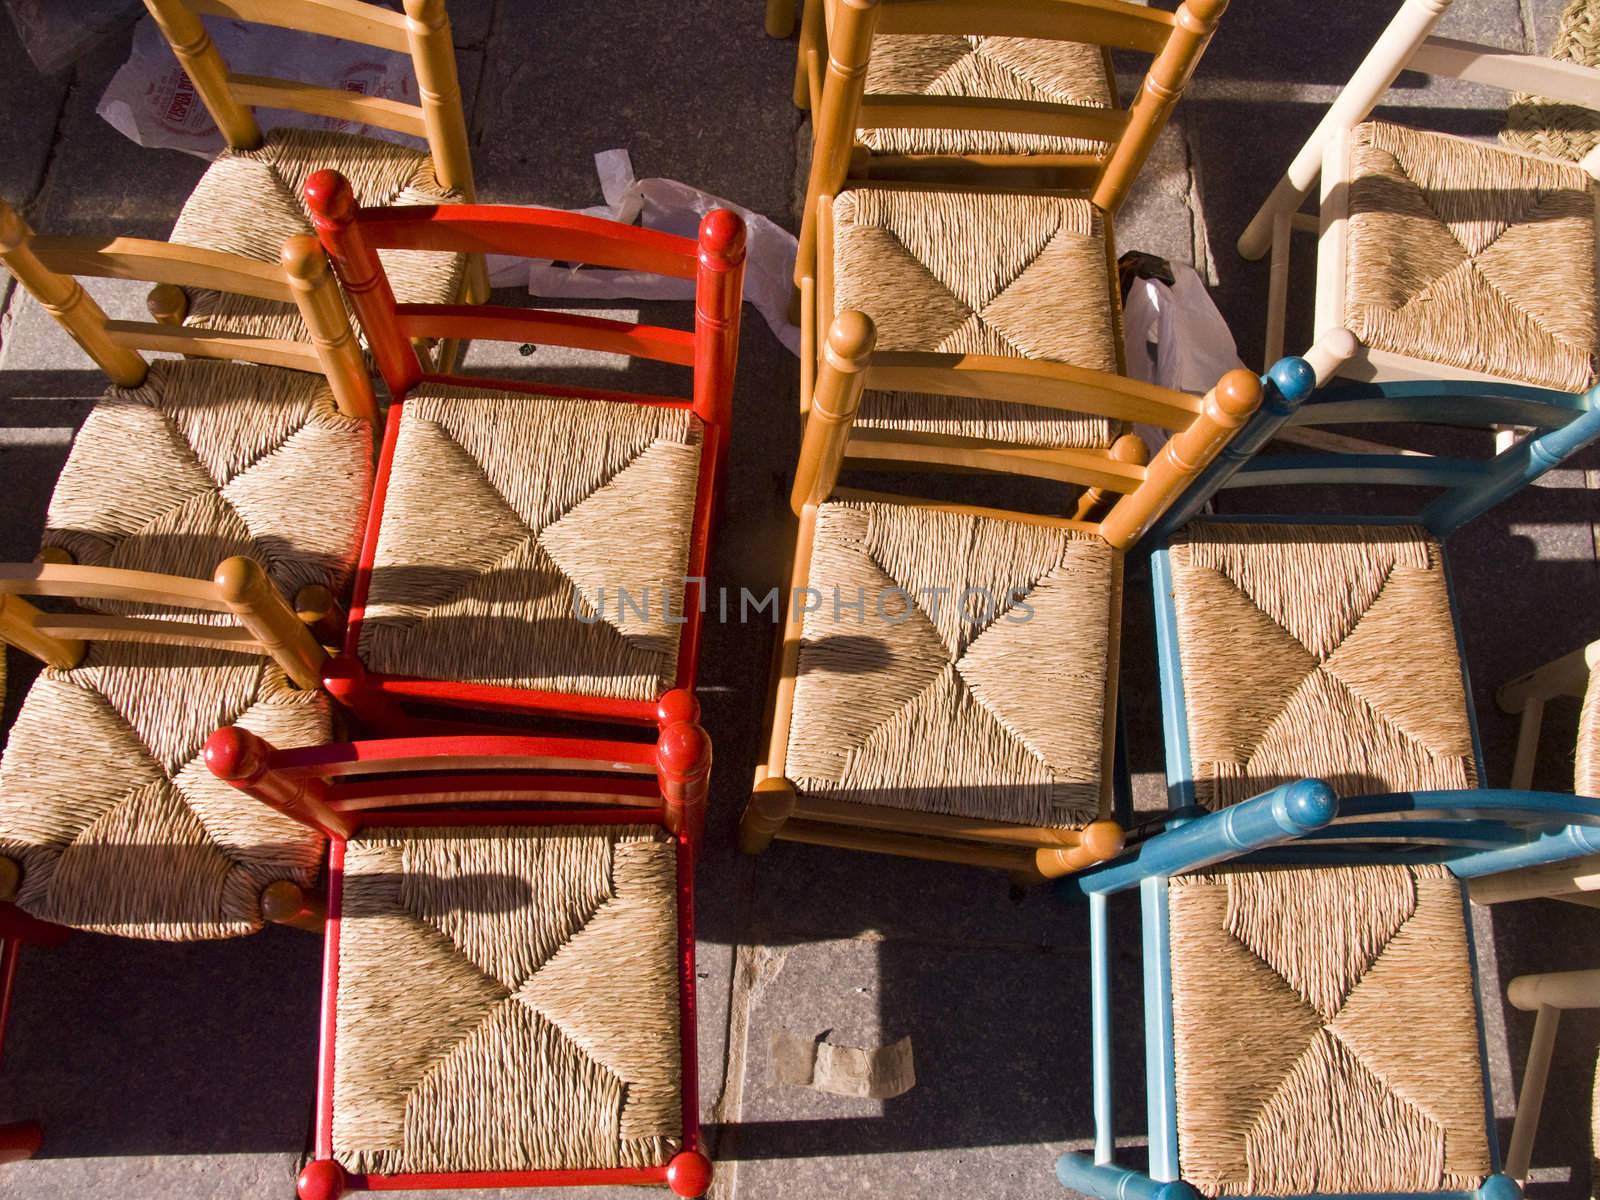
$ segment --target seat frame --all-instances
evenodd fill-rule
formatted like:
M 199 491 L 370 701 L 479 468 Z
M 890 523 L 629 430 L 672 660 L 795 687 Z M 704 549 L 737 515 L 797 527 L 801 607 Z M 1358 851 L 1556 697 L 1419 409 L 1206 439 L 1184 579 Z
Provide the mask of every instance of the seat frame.
M 711 1164 L 702 1151 L 698 1115 L 694 948 L 694 870 L 702 839 L 711 760 L 711 742 L 699 724 L 699 706 L 687 690 L 666 693 L 654 710 L 655 742 L 493 735 L 400 738 L 280 750 L 239 726 L 221 729 L 208 741 L 204 757 L 212 773 L 268 806 L 329 836 L 329 881 L 313 1156 L 296 1181 L 300 1200 L 333 1200 L 353 1189 L 665 1184 L 678 1196 L 700 1196 L 710 1184 Z M 342 874 L 346 842 L 364 827 L 452 825 L 659 824 L 672 834 L 678 851 L 678 948 L 683 1148 L 666 1166 L 643 1168 L 438 1172 L 385 1175 L 348 1173 L 333 1157 L 332 1129 Z
M 407 396 L 417 386 L 432 383 L 682 409 L 698 417 L 705 434 L 693 521 L 676 680 L 668 687 L 693 688 L 702 626 L 705 570 L 717 496 L 730 436 L 745 256 L 745 226 L 731 210 L 714 209 L 701 222 L 698 241 L 578 214 L 528 207 L 467 205 L 357 208 L 349 183 L 334 171 L 320 171 L 305 184 L 313 221 L 354 308 L 394 402 L 388 411 L 369 522 L 357 574 L 344 651 L 325 680 L 330 691 L 376 729 L 397 732 L 411 727 L 402 700 L 632 723 L 653 722 L 656 703 L 368 672 L 359 659 L 359 637 L 384 514 L 384 500 Z M 397 304 L 376 252 L 383 248 L 499 253 L 638 270 L 696 282 L 693 331 L 535 309 L 488 306 Z M 692 399 L 434 373 L 425 369 L 410 340 L 427 336 L 517 341 L 612 352 L 689 367 L 693 374 Z

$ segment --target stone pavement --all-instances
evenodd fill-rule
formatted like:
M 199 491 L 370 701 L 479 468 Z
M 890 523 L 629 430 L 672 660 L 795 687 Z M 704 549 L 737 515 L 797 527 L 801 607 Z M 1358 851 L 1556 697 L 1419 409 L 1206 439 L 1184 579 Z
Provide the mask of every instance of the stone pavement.
M 767 630 L 709 625 L 701 693 L 718 758 L 708 851 L 699 875 L 701 1101 L 722 1197 L 886 1194 L 935 1198 L 968 1186 L 1005 1199 L 1056 1196 L 1053 1156 L 1089 1139 L 1087 942 L 1083 917 L 1042 891 L 1016 898 L 1002 878 L 981 871 L 784 844 L 753 861 L 732 851 L 732 828 L 751 776 L 768 663 Z M 0 1080 L 0 1120 L 41 1117 L 49 1140 L 40 1159 L 0 1170 L 0 1197 L 288 1197 L 307 1139 L 313 1080 L 320 945 L 308 936 L 276 928 L 254 938 L 181 947 L 79 935 L 58 951 L 25 955 Z M 639 175 L 679 178 L 793 225 L 805 170 L 807 126 L 789 102 L 793 43 L 767 40 L 756 0 L 600 3 L 451 0 L 483 199 L 575 207 L 599 202 L 591 155 L 626 146 Z M 1119 244 L 1199 264 L 1250 363 L 1260 358 L 1267 268 L 1237 259 L 1231 244 L 1250 213 L 1393 10 L 1395 0 L 1308 4 L 1237 0 L 1117 229 Z M 1506 779 L 1515 728 L 1491 701 L 1500 681 L 1600 634 L 1595 536 L 1600 459 L 1592 456 L 1467 528 L 1451 553 L 1491 782 Z M 98 119 L 93 107 L 128 48 L 125 33 L 55 77 L 40 77 L 0 19 L 0 192 L 46 232 L 164 236 L 204 164 L 175 152 L 139 149 Z M 71 343 L 8 282 L 0 352 L 0 557 L 32 557 L 51 485 L 102 379 Z M 714 551 L 712 584 L 765 590 L 783 576 L 783 549 L 774 539 L 796 446 L 796 364 L 751 312 L 746 319 L 727 503 Z M 1522 972 L 1596 966 L 1589 910 L 1540 900 L 1477 915 L 1500 1135 L 1505 1136 L 1532 1021 L 1504 1007 L 1502 980 Z M 1564 1024 L 1536 1155 L 1535 1195 L 1563 1200 L 1589 1195 L 1588 1095 L 1600 1022 L 1577 1013 Z M 777 1082 L 770 1045 L 780 1030 L 856 1046 L 912 1037 L 918 1084 L 887 1101 L 841 1099 Z M 1159 799 L 1161 762 L 1147 589 L 1134 581 L 1126 603 L 1124 685 L 1129 755 L 1141 803 Z M 1444 31 L 1517 48 L 1548 47 L 1561 0 L 1456 0 Z M 1505 100 L 1496 92 L 1405 77 L 1394 95 L 1399 117 L 1468 134 L 1493 135 Z M 1122 911 L 1115 974 L 1120 1052 L 1119 1129 L 1142 1129 L 1137 928 Z M 654 372 L 541 351 L 531 359 L 477 345 L 470 366 L 502 361 L 541 378 L 650 387 Z M 1551 711 L 1540 785 L 1570 788 L 1575 705 Z M 1303 345 L 1309 324 L 1309 252 L 1299 249 L 1289 345 Z M 142 286 L 93 285 L 112 315 L 142 313 Z M 13 714 L 32 670 L 12 653 L 7 713 Z M 645 307 L 682 322 L 681 305 Z

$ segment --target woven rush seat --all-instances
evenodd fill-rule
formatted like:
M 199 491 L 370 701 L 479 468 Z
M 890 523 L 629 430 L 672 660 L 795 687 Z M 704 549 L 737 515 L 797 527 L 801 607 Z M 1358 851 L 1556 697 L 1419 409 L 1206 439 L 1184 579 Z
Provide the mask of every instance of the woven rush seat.
M 256 150 L 226 150 L 216 159 L 185 202 L 169 240 L 276 264 L 287 238 L 313 232 L 303 194 L 305 180 L 318 169 L 336 168 L 351 182 L 358 203 L 364 206 L 460 203 L 460 195 L 440 187 L 428 152 L 368 137 L 299 129 L 270 130 Z M 185 323 L 204 328 L 306 342 L 310 337 L 294 305 L 211 291 L 192 292 Z M 399 303 L 458 303 L 466 264 L 465 256 L 451 253 L 383 250 L 378 253 Z
M 1597 346 L 1594 182 L 1577 166 L 1530 158 L 1482 144 L 1372 121 L 1352 133 L 1345 299 L 1346 325 L 1369 347 L 1562 391 L 1582 391 L 1595 383 Z
M 1492 1169 L 1484 1122 L 1484 1089 L 1471 958 L 1461 884 L 1441 866 L 1364 866 L 1229 872 L 1175 877 L 1169 882 L 1172 1013 L 1180 1177 L 1207 1195 L 1371 1194 L 1475 1189 Z
M 339 414 L 325 379 L 310 373 L 224 362 L 159 361 L 138 389 L 110 388 L 80 429 L 48 507 L 43 545 L 66 549 L 78 563 L 209 579 L 220 561 L 235 554 L 254 557 L 291 602 L 300 588 L 319 583 L 338 595 L 349 579 L 358 553 L 371 489 L 373 432 L 369 423 Z M 123 602 L 86 600 L 85 604 L 106 612 L 132 612 Z M 185 612 L 183 619 L 229 623 L 226 615 Z
M 1575 788 L 1578 795 L 1600 798 L 1600 666 L 1591 673 L 1585 693 L 1580 714 L 1579 732 L 1576 753 Z
M 229 937 L 261 928 L 260 892 L 277 879 L 309 887 L 318 873 L 323 837 L 214 778 L 200 758 L 205 741 L 218 726 L 237 724 L 285 747 L 325 743 L 331 734 L 328 703 L 319 693 L 293 689 L 276 666 L 260 658 L 222 651 L 120 642 L 95 642 L 78 668 L 43 671 L 27 694 L 0 759 L 0 855 L 20 863 L 23 878 L 15 903 L 39 919 L 118 935 L 173 940 Z
M 1103 108 L 1113 107 L 1115 98 L 1106 56 L 1098 46 L 1045 39 L 957 35 L 883 34 L 874 37 L 865 88 L 866 96 L 914 95 L 1071 104 Z M 1068 154 L 1100 156 L 1110 152 L 1106 143 L 1090 139 L 966 129 L 879 128 L 858 130 L 857 141 L 879 154 Z
M 1101 816 L 1105 793 L 1106 711 L 1119 576 L 1115 555 L 1103 540 L 1063 529 L 900 505 L 828 503 L 819 509 L 808 583 L 821 600 L 804 618 L 785 774 L 801 792 L 837 800 L 1031 825 L 1077 828 Z M 844 607 L 860 600 L 861 616 Z
M 1470 720 L 1441 549 L 1424 530 L 1408 526 L 1324 526 L 1196 522 L 1174 540 L 1170 556 L 1196 801 L 1208 808 L 1223 807 L 1300 777 L 1322 778 L 1341 795 L 1470 788 L 1477 784 Z
M 1567 104 L 1519 92 L 1508 107 L 1506 128 L 1500 135 L 1501 142 L 1516 150 L 1579 162 L 1600 143 L 1600 114 L 1577 105 Z M 1600 4 L 1595 0 L 1571 0 L 1563 10 L 1549 58 L 1590 67 L 1600 65 Z
M 359 654 L 368 669 L 381 673 L 584 695 L 652 701 L 675 680 L 702 436 L 698 420 L 683 408 L 428 385 L 412 391 L 403 405 L 359 639 Z
M 938 191 L 906 188 L 852 187 L 834 201 L 833 316 L 850 308 L 866 312 L 876 322 L 878 352 L 916 351 L 1009 356 L 1052 360 L 1107 373 L 1119 372 L 1120 313 L 1113 300 L 1103 219 L 1088 200 L 1066 197 Z M 1124 430 L 1120 423 L 1096 416 L 976 398 L 867 390 L 855 422 L 858 428 L 908 430 L 1048 447 L 1106 449 Z
M 645 1167 L 665 1164 L 682 1145 L 675 845 L 654 826 L 369 828 L 350 840 L 345 851 L 338 949 L 332 1127 L 333 1155 L 348 1171 L 373 1173 Z

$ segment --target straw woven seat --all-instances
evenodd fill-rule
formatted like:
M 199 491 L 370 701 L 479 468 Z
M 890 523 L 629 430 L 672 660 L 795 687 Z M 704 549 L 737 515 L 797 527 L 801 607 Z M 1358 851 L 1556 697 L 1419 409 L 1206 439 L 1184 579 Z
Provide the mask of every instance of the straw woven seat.
M 1100 538 L 1033 524 L 892 504 L 834 502 L 819 508 L 808 583 L 821 601 L 804 619 L 785 774 L 800 791 L 838 800 L 1040 826 L 1076 828 L 1100 816 L 1105 793 L 1106 710 L 1120 568 L 1115 553 Z M 859 616 L 846 607 L 860 599 L 865 609 Z
M 1341 795 L 1469 788 L 1477 784 L 1470 722 L 1441 548 L 1421 528 L 1401 526 L 1318 526 L 1201 522 L 1176 537 L 1170 553 L 1196 800 L 1210 809 L 1232 804 L 1287 781 L 1307 777 L 1324 779 Z
M 1507 111 L 1507 127 L 1500 135 L 1502 143 L 1516 150 L 1579 162 L 1600 143 L 1600 114 L 1576 105 L 1565 104 L 1521 92 L 1514 97 Z M 1600 4 L 1595 0 L 1572 0 L 1563 11 L 1550 55 L 1552 59 L 1590 67 L 1600 66 Z
M 369 828 L 350 840 L 345 851 L 336 997 L 332 1140 L 334 1157 L 349 1171 L 385 1173 L 640 1167 L 665 1164 L 682 1145 L 675 847 L 656 826 L 436 827 L 422 828 Z
M 877 323 L 877 351 L 931 351 L 1047 359 L 1113 374 L 1119 370 L 1120 314 L 1114 301 L 1103 218 L 1087 200 L 1076 198 L 854 186 L 834 202 L 833 315 L 851 308 L 866 312 Z M 863 396 L 856 427 L 923 431 L 1046 447 L 1107 448 L 1123 430 L 1119 423 L 1101 417 L 991 400 L 868 390 Z
M 427 151 L 355 135 L 295 129 L 270 130 L 256 150 L 225 150 L 207 171 L 184 204 L 169 240 L 276 264 L 288 237 L 313 232 L 302 192 L 306 179 L 318 169 L 335 168 L 349 180 L 362 206 L 459 203 L 460 195 L 440 187 Z M 300 341 L 310 338 L 294 305 L 208 291 L 191 293 L 187 323 L 206 328 Z M 464 255 L 434 252 L 382 251 L 380 257 L 399 303 L 453 303 L 459 300 L 466 260 Z
M 1600 666 L 1591 672 L 1582 705 L 1576 754 L 1575 789 L 1577 794 L 1592 797 L 1600 797 Z
M 24 700 L 0 763 L 0 855 L 19 862 L 23 877 L 16 903 L 36 918 L 126 936 L 181 940 L 243 935 L 261 928 L 259 893 L 270 882 L 286 879 L 308 887 L 317 873 L 324 838 L 213 777 L 200 758 L 205 741 L 218 726 L 237 724 L 285 747 L 326 743 L 331 732 L 328 704 L 319 693 L 298 691 L 266 660 L 229 652 L 137 643 L 96 642 L 78 668 L 43 671 Z
M 1594 182 L 1577 166 L 1535 159 L 1459 139 L 1372 121 L 1352 131 L 1345 299 L 1345 322 L 1363 343 L 1376 349 L 1564 391 L 1581 391 L 1595 382 L 1597 345 Z
M 146 383 L 135 389 L 110 388 L 77 435 L 49 505 L 43 544 L 65 548 L 78 563 L 208 579 L 220 561 L 237 553 L 256 558 L 286 597 L 313 583 L 339 594 L 353 571 L 366 515 L 372 475 L 371 424 L 339 414 L 325 379 L 310 373 L 224 362 L 164 361 L 152 364 Z M 125 611 L 119 601 L 85 601 L 107 612 Z M 184 620 L 230 620 L 215 614 L 186 614 Z
M 885 95 L 923 95 L 1073 104 L 1103 108 L 1113 107 L 1115 99 L 1106 54 L 1099 46 L 1042 39 L 951 35 L 885 34 L 874 37 L 865 88 L 868 98 Z M 857 140 L 875 153 L 964 155 L 987 154 L 1075 154 L 1100 156 L 1110 152 L 1107 143 L 1081 138 L 962 129 L 879 128 L 859 130 Z
M 359 654 L 368 668 L 379 673 L 651 701 L 675 681 L 690 536 L 699 472 L 702 429 L 687 409 L 431 385 L 412 390 L 403 406 L 359 641 Z
M 1365 866 L 1233 872 L 1175 877 L 1169 882 L 1171 981 L 1180 1171 L 1184 1180 L 1210 1196 L 1422 1192 L 1475 1188 L 1492 1169 L 1484 1124 L 1484 1090 L 1471 959 L 1461 885 L 1442 867 Z

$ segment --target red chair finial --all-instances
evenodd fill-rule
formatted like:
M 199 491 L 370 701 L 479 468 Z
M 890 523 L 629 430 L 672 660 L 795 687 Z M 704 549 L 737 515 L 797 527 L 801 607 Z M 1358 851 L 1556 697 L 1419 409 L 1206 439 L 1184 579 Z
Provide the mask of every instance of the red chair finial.
M 699 777 L 709 770 L 711 757 L 711 741 L 705 731 L 697 725 L 686 721 L 678 721 L 662 729 L 657 746 L 657 762 L 662 773 L 673 781 L 685 781 Z
M 218 729 L 209 737 L 203 749 L 203 757 L 207 767 L 215 777 L 227 781 L 246 781 L 255 779 L 265 770 L 270 748 L 261 738 L 250 731 L 235 726 Z
M 691 690 L 683 688 L 675 688 L 662 695 L 658 702 L 656 716 L 658 728 L 662 729 L 679 722 L 697 722 L 700 715 L 700 705 Z
M 313 173 L 304 184 L 304 195 L 308 205 L 315 217 L 339 224 L 346 224 L 354 219 L 358 206 L 352 187 L 342 174 L 332 169 L 322 169 Z
M 672 1158 L 667 1167 L 667 1180 L 669 1188 L 677 1196 L 689 1198 L 702 1196 L 709 1188 L 712 1177 L 712 1164 L 706 1156 L 695 1151 L 681 1151 Z
M 340 1200 L 346 1190 L 347 1181 L 343 1168 L 335 1160 L 317 1159 L 307 1164 L 299 1174 L 296 1187 L 300 1200 Z
M 698 237 L 699 254 L 703 265 L 730 269 L 743 261 L 746 247 L 746 229 L 743 219 L 730 209 L 718 208 L 707 213 L 700 223 Z

